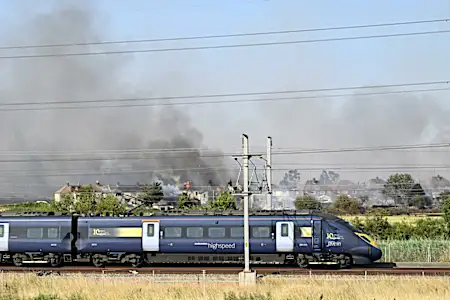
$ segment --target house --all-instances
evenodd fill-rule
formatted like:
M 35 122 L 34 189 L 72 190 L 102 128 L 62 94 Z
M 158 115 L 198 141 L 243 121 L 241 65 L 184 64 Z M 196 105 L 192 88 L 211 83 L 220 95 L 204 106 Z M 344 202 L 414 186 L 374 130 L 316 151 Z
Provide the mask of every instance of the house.
M 304 186 L 303 191 L 303 195 L 309 195 L 314 196 L 317 198 L 321 197 L 323 198 L 324 199 L 330 199 L 334 200 L 341 195 L 347 195 L 352 197 L 356 197 L 362 192 L 360 185 L 349 180 L 339 180 L 335 182 L 331 182 L 327 180 L 326 182 L 318 181 L 314 178 L 311 180 L 307 180 Z M 327 196 L 327 197 L 322 197 L 323 196 Z
M 138 183 L 134 185 L 121 185 L 118 181 L 115 186 L 111 188 L 111 193 L 112 193 L 122 201 L 126 202 L 129 205 L 134 207 L 140 204 L 142 203 L 139 199 L 139 195 L 143 192 L 142 187 L 143 186 Z
M 78 183 L 77 185 L 70 185 L 70 183 L 68 182 L 54 193 L 54 201 L 57 202 L 61 201 L 62 194 L 63 195 L 69 193 L 74 193 L 80 189 L 81 187 L 82 186 Z

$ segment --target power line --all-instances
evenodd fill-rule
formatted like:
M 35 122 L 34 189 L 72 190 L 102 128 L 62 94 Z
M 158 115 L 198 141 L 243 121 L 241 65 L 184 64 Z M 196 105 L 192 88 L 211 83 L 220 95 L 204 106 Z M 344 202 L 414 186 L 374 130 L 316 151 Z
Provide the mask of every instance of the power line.
M 395 169 L 399 170 L 412 168 L 413 169 L 443 169 L 448 168 L 450 172 L 450 165 L 442 164 L 367 164 L 337 163 L 303 163 L 294 162 L 290 163 L 276 163 L 275 166 L 290 166 L 289 168 L 283 167 L 274 170 L 292 170 L 292 169 L 305 171 L 318 170 L 325 170 L 346 169 L 352 170 L 355 169 Z M 1 169 L 2 174 L 9 172 L 14 172 L 18 173 L 23 172 L 48 171 L 48 172 L 61 170 L 58 168 L 41 168 L 35 169 Z M 85 168 L 63 168 L 64 171 L 77 172 L 88 172 L 92 171 Z M 114 168 L 106 168 L 107 170 L 101 170 L 98 172 L 108 173 L 108 169 L 117 170 L 113 172 L 123 171 L 119 166 Z M 223 164 L 214 166 L 209 166 L 206 168 L 224 168 Z M 164 168 L 164 170 L 171 170 L 171 166 L 157 166 L 160 168 Z M 309 165 L 316 166 L 321 166 L 319 167 L 306 167 Z M 141 170 L 132 170 L 135 171 L 143 171 Z M 296 168 L 297 165 L 301 168 Z
M 379 95 L 400 94 L 406 94 L 424 92 L 428 92 L 449 91 L 450 87 L 445 88 L 438 88 L 420 89 L 412 90 L 392 91 L 380 92 L 358 93 L 334 94 L 306 96 L 284 97 L 257 99 L 237 99 L 229 100 L 207 101 L 195 101 L 189 102 L 167 103 L 136 104 L 120 105 L 81 106 L 65 107 L 39 107 L 17 108 L 0 109 L 0 112 L 25 111 L 36 111 L 59 110 L 97 109 L 114 108 L 154 107 L 163 106 L 193 105 L 216 104 L 241 103 L 264 102 L 295 100 L 317 99 L 350 97 L 359 97 Z M 39 103 L 35 103 L 35 105 L 39 105 Z
M 84 155 L 115 155 L 132 153 L 142 154 L 146 154 L 177 153 L 191 153 L 195 154 L 201 152 L 201 153 L 208 152 L 221 152 L 221 149 L 197 148 L 157 148 L 153 149 L 149 148 L 133 149 L 123 149 L 95 150 L 70 150 L 48 151 L 43 151 L 33 150 L 29 151 L 23 150 L 6 150 L 4 151 L 0 150 L 0 156 L 34 156 L 38 155 L 61 156 Z
M 0 175 L 0 177 L 11 178 L 36 177 L 34 176 L 45 177 L 59 177 L 82 176 L 107 176 L 131 174 L 148 174 L 155 173 L 178 172 L 183 171 L 195 173 L 199 173 L 215 171 L 237 171 L 239 168 L 222 167 L 218 167 L 213 167 L 183 168 L 151 169 L 143 170 L 122 171 L 106 172 L 96 171 L 73 173 L 31 173 L 27 172 L 26 174 L 8 174 L 4 176 Z M 408 170 L 410 171 L 417 170 L 425 170 L 448 169 L 450 166 L 430 167 L 415 166 L 403 168 L 391 167 L 365 167 L 331 168 L 328 170 L 350 171 L 354 172 L 355 171 L 387 171 L 391 172 L 395 171 L 400 172 Z M 309 171 L 313 170 L 317 171 L 321 171 L 325 168 L 300 168 L 299 171 Z M 273 171 L 288 171 L 293 168 L 272 168 Z
M 417 149 L 440 148 L 449 148 L 450 144 L 446 143 L 436 143 L 434 144 L 397 145 L 391 146 L 367 147 L 332 149 L 299 149 L 289 150 L 273 151 L 272 155 L 291 155 L 310 154 L 333 153 L 358 152 L 390 151 L 397 150 L 412 150 Z M 200 154 L 194 157 L 185 155 L 183 156 L 173 156 L 169 155 L 156 157 L 130 156 L 120 157 L 112 157 L 108 158 L 104 157 L 98 157 L 94 158 L 90 157 L 86 158 L 44 158 L 22 159 L 6 159 L 0 160 L 0 163 L 18 163 L 41 162 L 86 161 L 100 161 L 123 160 L 142 160 L 167 159 L 184 158 L 191 159 L 196 158 L 217 157 L 229 157 L 239 155 L 239 153 L 226 153 Z
M 249 96 L 275 95 L 280 94 L 308 93 L 311 92 L 321 92 L 340 91 L 360 89 L 388 88 L 399 87 L 424 86 L 435 85 L 449 85 L 450 80 L 441 80 L 439 81 L 429 81 L 408 83 L 390 84 L 359 86 L 338 87 L 332 88 L 300 89 L 302 90 L 275 91 L 257 92 L 225 93 L 221 94 L 203 94 L 179 96 L 155 97 L 124 98 L 120 99 L 99 99 L 76 101 L 58 101 L 36 102 L 20 102 L 16 103 L 10 102 L 4 103 L 6 102 L 0 103 L 0 106 L 15 106 L 38 105 L 70 104 L 91 103 L 104 103 L 125 102 L 148 101 L 173 100 L 186 99 L 218 98 L 228 97 Z M 264 99 L 254 99 L 257 100 L 266 100 Z M 241 100 L 233 100 L 236 101 L 243 101 Z
M 239 44 L 220 45 L 212 46 L 199 46 L 191 47 L 169 48 L 153 49 L 131 50 L 118 50 L 112 51 L 90 52 L 67 53 L 57 54 L 39 54 L 27 55 L 5 56 L 0 56 L 0 59 L 15 59 L 38 58 L 49 58 L 64 57 L 85 56 L 106 55 L 125 54 L 148 53 L 164 52 L 200 50 L 219 49 L 233 48 L 254 47 L 300 44 L 337 41 L 359 40 L 364 39 L 373 39 L 395 37 L 418 36 L 422 35 L 441 34 L 450 33 L 450 30 L 437 30 L 435 31 L 429 31 L 391 34 L 359 36 L 350 37 L 330 38 L 320 39 L 298 40 L 290 41 L 268 42 L 257 43 Z
M 391 146 L 369 147 L 352 148 L 330 149 L 319 149 L 303 150 L 299 150 L 274 152 L 271 154 L 276 155 L 301 154 L 309 154 L 328 153 L 332 153 L 355 152 L 363 152 L 368 151 L 372 152 L 375 151 L 398 150 L 406 150 L 404 149 L 410 150 L 414 149 L 435 148 L 450 148 L 450 143 L 441 143 L 439 144 L 421 144 L 411 145 Z
M 0 46 L 0 50 L 22 49 L 31 48 L 67 47 L 78 46 L 111 45 L 109 44 L 125 44 L 155 42 L 175 41 L 190 40 L 223 38 L 236 37 L 255 36 L 274 35 L 296 33 L 300 33 L 324 31 L 370 28 L 409 25 L 431 23 L 437 23 L 448 22 L 449 19 L 433 19 L 431 20 L 426 20 L 410 21 L 386 23 L 355 25 L 319 28 L 299 29 L 276 31 L 255 32 L 247 33 L 222 34 L 220 35 L 202 35 L 198 36 L 176 37 L 166 38 L 144 39 L 110 41 L 88 42 L 68 43 L 33 45 Z

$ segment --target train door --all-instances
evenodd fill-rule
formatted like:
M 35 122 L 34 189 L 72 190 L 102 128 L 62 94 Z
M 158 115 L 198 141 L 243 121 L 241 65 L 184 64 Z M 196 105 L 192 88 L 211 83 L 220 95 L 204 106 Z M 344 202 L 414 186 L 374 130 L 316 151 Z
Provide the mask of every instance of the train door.
M 9 223 L 0 223 L 0 252 L 5 252 L 9 251 L 9 247 L 8 243 L 9 237 Z
M 143 222 L 142 225 L 142 247 L 143 251 L 153 251 L 151 252 L 159 251 L 159 244 L 160 226 L 159 222 Z
M 311 221 L 312 225 L 312 235 L 313 239 L 312 240 L 313 250 L 318 251 L 320 251 L 322 248 L 322 221 L 320 220 L 313 220 Z
M 288 222 L 282 221 L 276 223 L 276 248 L 277 252 L 293 252 L 294 250 L 294 223 L 292 222 Z

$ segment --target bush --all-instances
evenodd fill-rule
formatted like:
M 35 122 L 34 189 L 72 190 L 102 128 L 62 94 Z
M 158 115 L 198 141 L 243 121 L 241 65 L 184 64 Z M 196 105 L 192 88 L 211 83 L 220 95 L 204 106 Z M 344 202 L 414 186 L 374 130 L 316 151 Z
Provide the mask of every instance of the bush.
M 306 196 L 301 196 L 297 197 L 295 201 L 295 205 L 296 209 L 300 210 L 303 209 L 321 209 L 321 205 L 319 201 L 314 197 L 309 195 L 304 195 Z
M 403 221 L 395 223 L 391 223 L 383 216 L 379 216 L 367 217 L 364 221 L 357 217 L 350 221 L 354 226 L 366 232 L 378 240 L 398 240 L 421 239 L 438 239 L 440 240 L 449 238 L 449 236 L 445 220 L 442 218 L 429 218 L 429 217 L 417 220 L 417 221 L 408 223 L 403 220 Z
M 346 195 L 340 195 L 333 204 L 331 208 L 330 207 L 330 212 L 332 212 L 336 214 L 342 214 L 351 215 L 360 214 L 361 212 L 360 204 L 358 200 L 358 199 L 353 198 Z

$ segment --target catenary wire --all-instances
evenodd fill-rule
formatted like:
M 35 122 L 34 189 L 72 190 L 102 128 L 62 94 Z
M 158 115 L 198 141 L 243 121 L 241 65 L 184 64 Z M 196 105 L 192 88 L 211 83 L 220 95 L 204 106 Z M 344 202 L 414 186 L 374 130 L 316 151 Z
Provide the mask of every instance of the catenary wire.
M 65 47 L 80 46 L 111 45 L 109 44 L 125 44 L 155 42 L 177 41 L 188 40 L 203 40 L 207 39 L 224 38 L 236 37 L 255 36 L 274 35 L 296 33 L 316 32 L 323 31 L 343 30 L 352 29 L 372 28 L 422 24 L 431 23 L 437 23 L 448 22 L 449 19 L 432 19 L 428 20 L 423 20 L 372 24 L 354 25 L 331 27 L 300 29 L 273 31 L 243 33 L 225 34 L 192 36 L 146 39 L 122 40 L 110 41 L 88 42 L 61 43 L 57 44 L 26 45 L 4 46 L 0 46 L 0 50 L 22 49 L 33 48 Z
M 218 104 L 235 103 L 265 102 L 293 100 L 319 99 L 347 97 L 353 97 L 396 94 L 404 94 L 424 92 L 450 91 L 450 87 L 445 88 L 436 88 L 413 90 L 391 91 L 382 92 L 362 93 L 333 94 L 325 95 L 304 96 L 286 97 L 273 98 L 255 99 L 220 100 L 216 101 L 198 101 L 188 102 L 168 103 L 134 104 L 120 105 L 80 106 L 58 107 L 37 107 L 0 109 L 0 112 L 27 111 L 37 111 L 60 110 L 96 109 L 115 108 L 153 107 L 166 106 L 191 105 Z
M 101 51 L 97 52 L 85 52 L 53 54 L 38 54 L 24 55 L 4 56 L 0 56 L 0 59 L 16 59 L 39 58 L 49 58 L 66 57 L 85 56 L 108 55 L 125 54 L 148 53 L 165 52 L 201 50 L 218 49 L 253 47 L 301 44 L 325 42 L 370 39 L 374 39 L 394 37 L 401 37 L 414 36 L 438 34 L 445 34 L 450 33 L 450 30 L 436 30 L 434 31 L 413 32 L 405 33 L 386 34 L 378 35 L 372 35 L 334 38 L 315 39 L 287 41 L 269 42 L 238 44 L 219 45 L 211 46 L 198 46 L 190 47 L 168 48 L 152 49 L 130 50 Z
M 209 172 L 214 171 L 236 171 L 240 168 L 222 167 L 201 167 L 197 168 L 180 168 L 158 169 L 137 170 L 127 171 L 104 172 L 98 171 L 82 172 L 76 173 L 72 172 L 62 173 L 37 173 L 15 174 L 10 174 L 6 175 L 7 178 L 24 177 L 32 177 L 36 176 L 43 177 L 56 177 L 79 176 L 94 176 L 98 175 L 107 176 L 130 174 L 140 174 L 153 173 L 178 172 L 183 171 L 195 173 Z M 387 167 L 363 167 L 359 168 L 355 167 L 345 168 L 332 168 L 332 170 L 347 171 L 362 171 L 366 172 L 375 171 L 387 171 L 392 172 L 392 171 L 421 170 L 428 170 L 432 171 L 438 169 L 448 169 L 450 166 L 434 167 L 422 167 L 418 166 L 414 167 L 399 168 L 395 167 L 391 168 Z M 319 171 L 323 170 L 323 168 L 298 168 L 299 171 L 309 171 L 314 170 Z M 293 168 L 272 168 L 272 171 L 288 171 Z M 0 175 L 1 179 L 4 175 Z
M 404 168 L 422 169 L 445 168 L 450 168 L 450 164 L 393 164 L 387 163 L 379 164 L 367 164 L 361 163 L 357 164 L 349 163 L 304 163 L 300 162 L 282 163 L 277 162 L 275 165 L 280 166 L 293 166 L 287 169 L 290 170 L 303 170 L 307 171 L 314 170 L 333 170 L 336 168 L 343 168 L 347 169 L 358 168 L 372 168 L 374 167 L 378 169 L 396 169 L 400 170 Z M 22 172 L 45 171 L 51 172 L 61 170 L 61 168 L 46 168 L 32 169 L 26 168 L 28 169 L 1 169 L 1 173 L 12 172 Z M 64 171 L 78 172 L 90 171 L 85 168 L 66 168 L 65 166 Z M 119 167 L 107 168 L 99 170 L 99 172 L 108 172 L 108 170 L 121 170 L 120 166 Z M 171 166 L 158 166 L 158 167 L 170 170 Z M 218 168 L 225 167 L 222 165 L 215 166 L 207 166 L 213 168 Z M 258 170 L 263 166 L 258 166 Z M 283 170 L 288 168 L 282 167 Z M 307 167 L 309 166 L 317 166 L 315 167 Z
M 0 103 L 0 106 L 16 106 L 39 105 L 71 104 L 92 103 L 104 103 L 125 102 L 148 101 L 174 100 L 187 99 L 219 98 L 245 96 L 258 96 L 284 94 L 306 93 L 315 92 L 326 92 L 352 90 L 363 89 L 376 89 L 383 88 L 406 87 L 419 86 L 442 85 L 448 85 L 450 80 L 441 80 L 437 81 L 428 81 L 407 83 L 389 84 L 358 86 L 353 86 L 329 88 L 303 89 L 297 90 L 277 91 L 255 92 L 228 93 L 216 94 L 203 94 L 179 96 L 155 97 L 124 98 L 120 99 L 97 99 L 77 101 L 56 101 L 34 102 L 20 102 L 16 103 L 12 102 L 6 103 L 4 102 Z M 409 90 L 406 91 L 386 91 L 391 93 L 408 92 Z M 424 90 L 411 90 L 409 91 L 416 92 L 428 91 L 428 89 Z M 271 98 L 267 99 L 253 99 L 260 101 L 271 100 Z M 438 91 L 442 88 L 432 89 L 430 91 Z M 217 100 L 213 102 L 205 102 L 208 104 L 218 102 Z M 239 102 L 246 100 L 231 100 Z M 285 98 L 288 99 L 296 99 L 296 97 L 291 98 Z M 323 97 L 327 97 L 327 95 L 323 95 Z M 443 89 L 448 91 L 448 88 Z M 163 105 L 158 103 L 157 105 Z
M 448 143 L 437 143 L 433 144 L 425 144 L 405 145 L 370 147 L 349 148 L 333 149 L 301 149 L 277 151 L 273 151 L 271 155 L 285 155 L 308 154 L 334 153 L 357 152 L 391 151 L 392 150 L 412 150 L 417 149 L 440 148 L 449 148 L 450 146 Z M 157 159 L 192 158 L 192 156 L 163 156 L 155 157 L 130 156 L 126 157 L 112 157 L 108 158 L 104 157 L 72 158 L 44 158 L 22 159 L 6 159 L 0 160 L 0 163 L 43 162 L 72 161 L 99 161 L 122 160 L 148 160 Z M 227 153 L 216 154 L 200 154 L 194 158 L 217 157 L 224 157 L 241 156 L 241 153 Z M 264 153 L 260 154 L 264 156 Z

